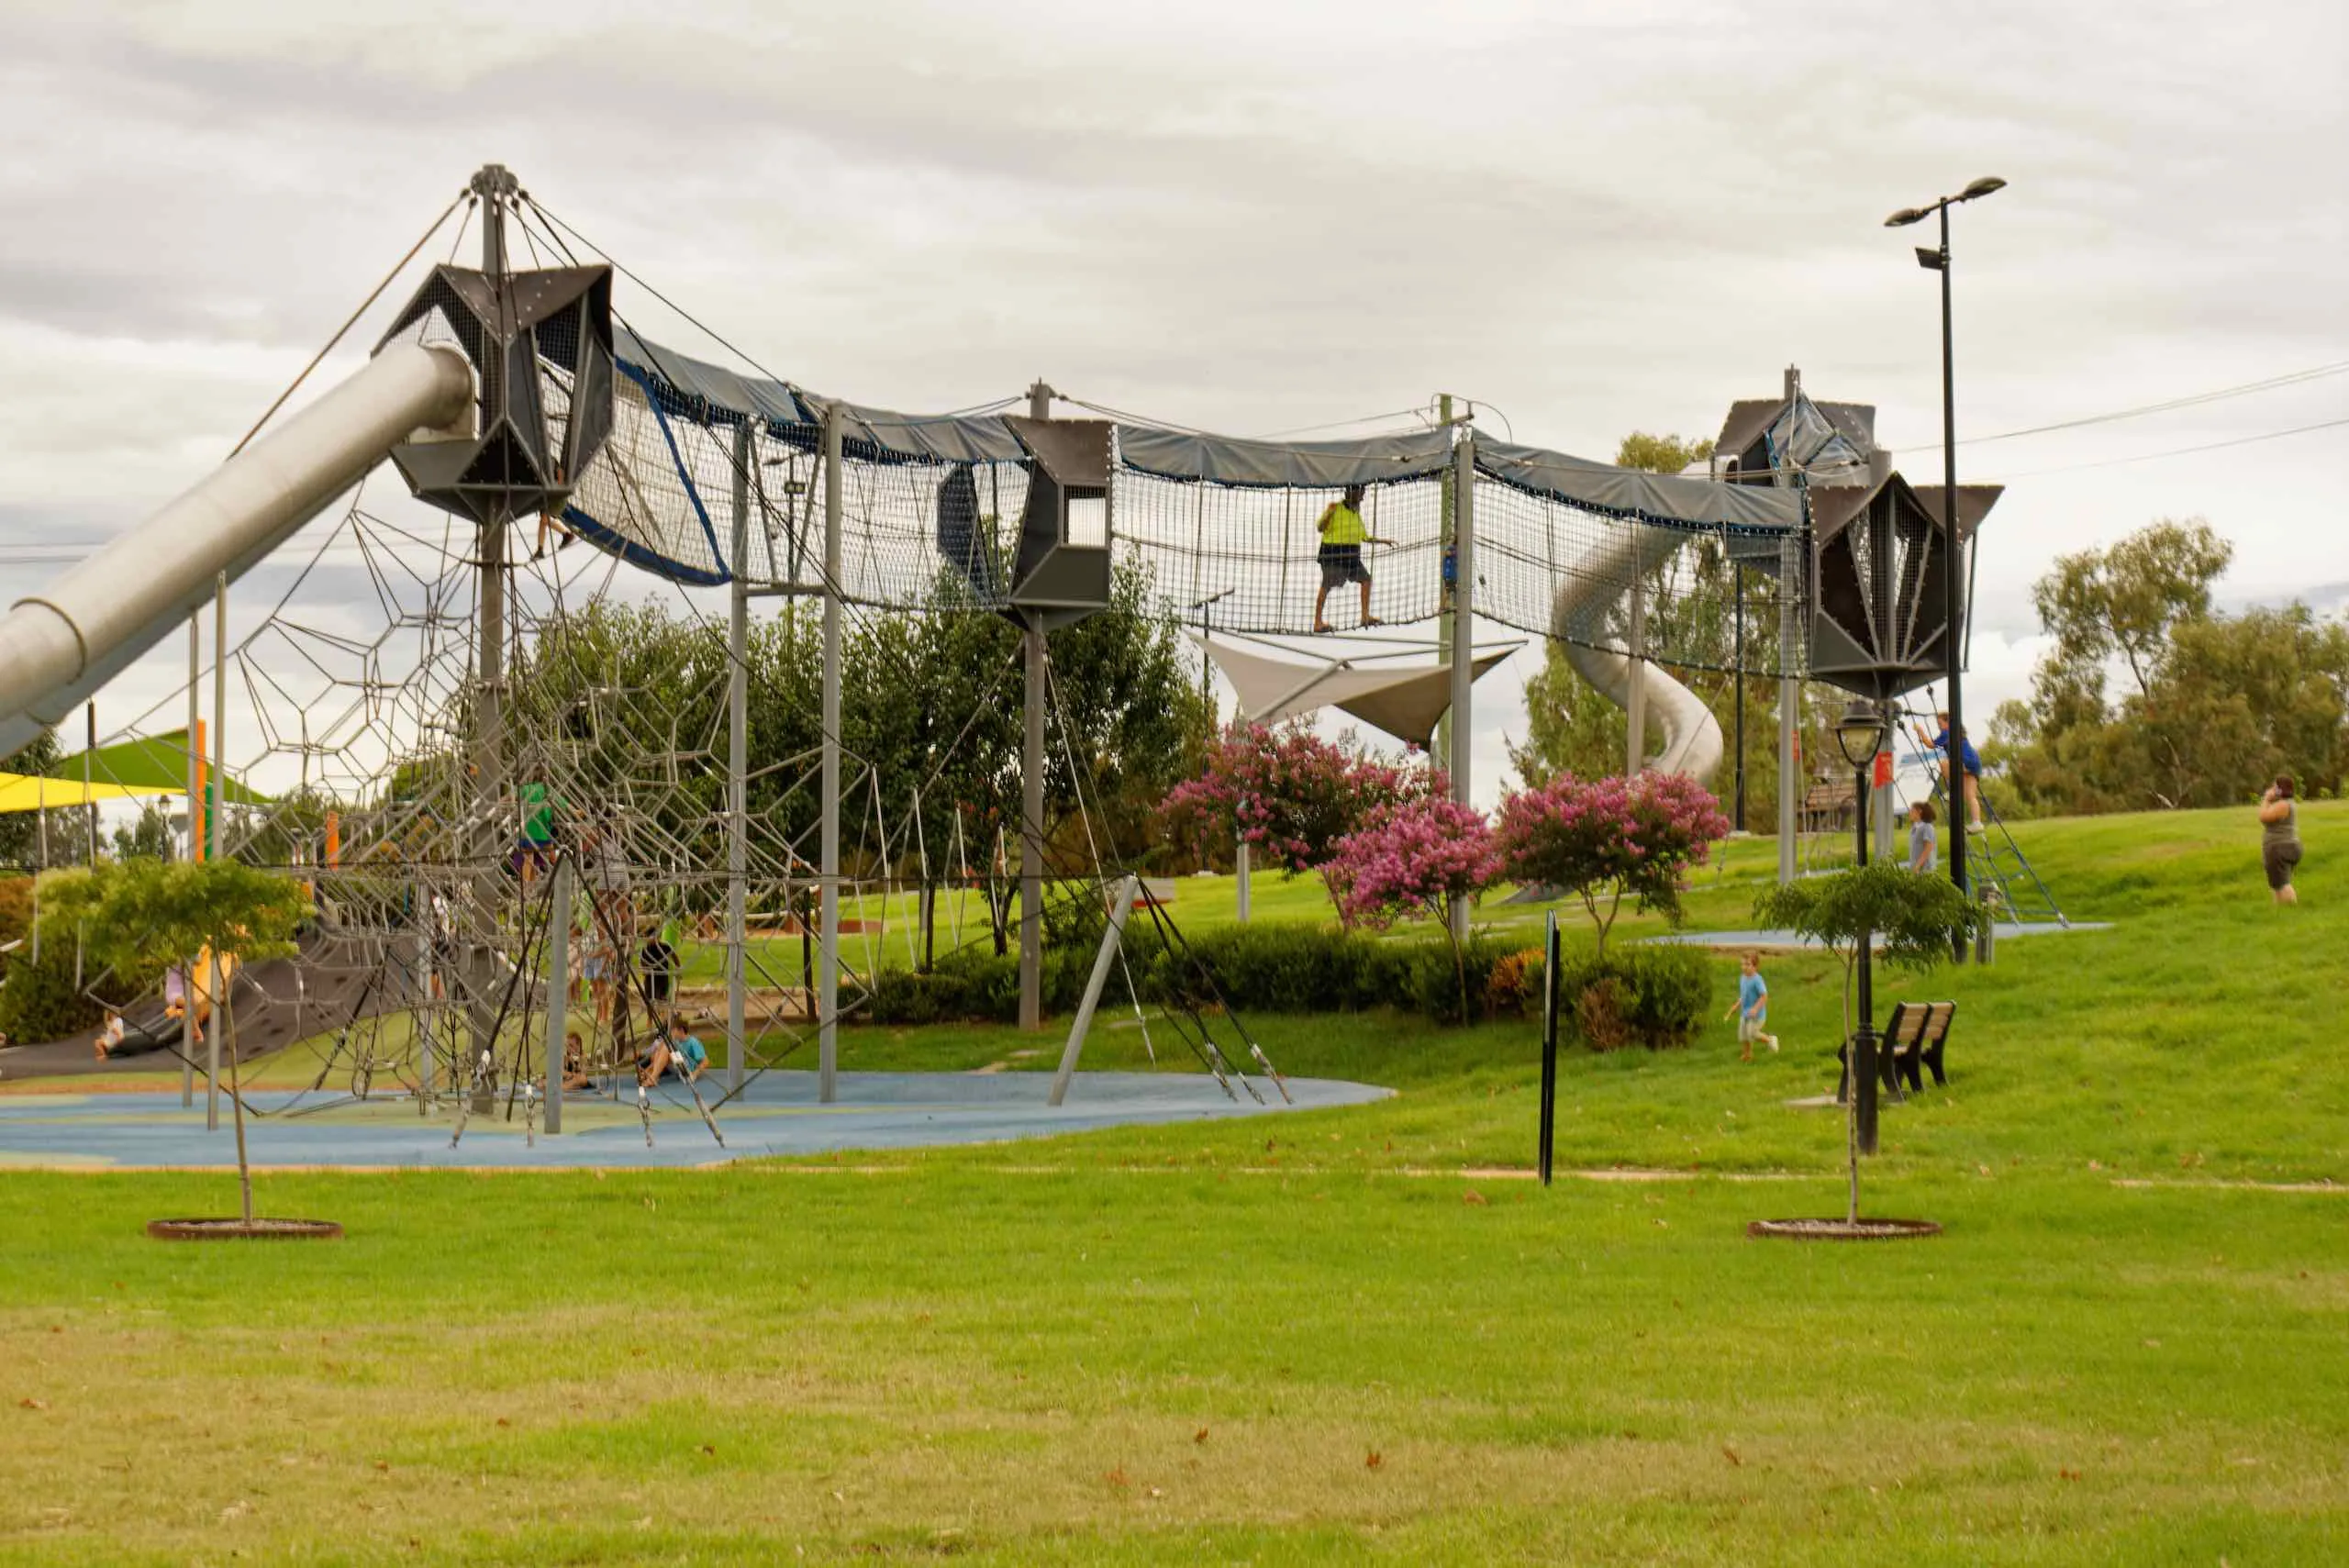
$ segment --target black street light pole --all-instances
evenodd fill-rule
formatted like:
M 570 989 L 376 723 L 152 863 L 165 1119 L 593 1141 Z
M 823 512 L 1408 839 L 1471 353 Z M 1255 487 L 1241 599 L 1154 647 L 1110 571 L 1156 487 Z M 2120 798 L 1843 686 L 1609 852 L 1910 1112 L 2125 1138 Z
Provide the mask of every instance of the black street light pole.
M 1874 1155 L 1878 1146 L 1878 1042 L 1873 1028 L 1873 931 L 1859 932 L 1855 980 L 1856 1029 L 1845 1045 L 1845 1085 L 1851 1100 L 1856 1146 L 1860 1153 Z M 1855 698 L 1847 707 L 1836 727 L 1837 744 L 1854 771 L 1855 842 L 1857 865 L 1864 868 L 1869 864 L 1870 814 L 1865 806 L 1876 755 L 1888 745 L 1890 708 Z
M 1919 264 L 1941 274 L 1944 462 L 1945 597 L 1944 658 L 1949 717 L 1946 757 L 1947 802 L 1953 825 L 1953 851 L 1949 857 L 1951 880 L 1962 896 L 1969 896 L 1968 862 L 1971 815 L 1965 799 L 1964 761 L 1965 748 L 1961 667 L 1965 613 L 1963 558 L 1959 546 L 1958 501 L 1954 428 L 1954 345 L 1949 210 L 1954 204 L 1985 197 L 2005 186 L 2003 179 L 1986 177 L 1973 181 L 1957 195 L 1942 197 L 1925 208 L 1905 208 L 1886 219 L 1886 227 L 1902 227 L 1918 222 L 1930 213 L 1939 215 L 1939 249 L 1916 248 Z M 1960 938 L 1954 946 L 1956 962 L 1964 962 L 1965 943 Z

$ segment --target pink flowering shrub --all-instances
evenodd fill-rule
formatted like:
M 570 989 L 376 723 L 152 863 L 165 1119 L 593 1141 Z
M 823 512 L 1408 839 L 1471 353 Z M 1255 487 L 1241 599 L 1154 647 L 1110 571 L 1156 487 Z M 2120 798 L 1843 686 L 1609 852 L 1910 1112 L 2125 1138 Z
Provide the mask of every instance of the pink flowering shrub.
M 1452 948 L 1464 1018 L 1468 1006 L 1464 965 L 1453 913 L 1499 875 L 1502 861 L 1497 842 L 1483 815 L 1465 804 L 1431 795 L 1395 803 L 1377 810 L 1363 827 L 1336 843 L 1323 873 L 1344 923 L 1382 929 L 1398 917 L 1427 917 L 1436 920 Z
M 1236 726 L 1212 744 L 1204 773 L 1170 791 L 1161 806 L 1161 826 L 1172 836 L 1203 850 L 1211 842 L 1246 842 L 1254 855 L 1293 876 L 1325 865 L 1338 842 L 1383 807 L 1440 794 L 1448 786 L 1441 772 L 1396 767 L 1364 752 L 1350 735 L 1333 745 L 1299 722 L 1274 728 L 1260 725 Z
M 1711 793 L 1685 774 L 1651 771 L 1630 780 L 1611 776 L 1586 784 L 1563 772 L 1544 785 L 1509 795 L 1501 806 L 1497 837 L 1507 875 L 1518 883 L 1555 887 L 1579 896 L 1598 930 L 1599 954 L 1627 894 L 1641 910 L 1659 912 L 1676 924 L 1681 915 L 1680 895 L 1690 870 L 1706 862 L 1711 844 L 1728 836 L 1730 825 Z
M 1502 864 L 1498 845 L 1483 815 L 1467 805 L 1442 798 L 1420 798 L 1385 807 L 1356 831 L 1339 841 L 1323 871 L 1344 922 L 1381 929 L 1398 918 L 1431 916 L 1450 929 L 1453 910 L 1497 878 Z

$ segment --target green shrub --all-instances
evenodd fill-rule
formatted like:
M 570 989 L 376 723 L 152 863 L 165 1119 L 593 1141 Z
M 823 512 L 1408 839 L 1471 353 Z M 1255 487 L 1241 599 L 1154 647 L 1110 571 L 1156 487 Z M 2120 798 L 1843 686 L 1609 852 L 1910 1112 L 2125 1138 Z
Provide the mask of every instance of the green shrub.
M 1460 985 L 1449 945 L 1436 937 L 1386 940 L 1361 932 L 1286 922 L 1212 928 L 1166 946 L 1152 925 L 1138 920 L 1127 929 L 1124 965 L 1148 1003 L 1204 1007 L 1221 1004 L 1240 1013 L 1361 1012 L 1386 1006 L 1446 1022 L 1461 1022 Z M 928 975 L 885 970 L 874 982 L 867 1015 L 874 1022 L 899 1025 L 951 1021 L 1013 1022 L 1018 1017 L 1018 959 L 965 949 L 941 957 Z M 1463 951 L 1470 1018 L 1522 1017 L 1538 1006 L 1538 959 L 1509 940 L 1475 938 Z M 1096 942 L 1047 948 L 1042 976 L 1043 1005 L 1048 1013 L 1066 1017 L 1079 1005 L 1098 950 Z M 1107 996 L 1122 1006 L 1126 981 L 1113 970 Z
M 1675 945 L 1642 944 L 1613 951 L 1602 960 L 1590 951 L 1570 950 L 1562 960 L 1560 982 L 1561 1031 L 1598 1051 L 1639 1044 L 1652 1050 L 1685 1045 L 1703 1024 L 1712 1002 L 1712 967 L 1702 951 Z
M 28 945 L 12 954 L 6 979 L 0 985 L 0 1030 L 14 1043 L 30 1043 L 60 1039 L 96 1026 L 103 1017 L 104 1006 L 75 984 L 75 960 L 70 946 L 61 951 L 59 944 L 47 944 L 38 964 L 29 960 Z
M 1152 967 L 1153 988 L 1160 997 L 1197 1006 L 1220 999 L 1235 1009 L 1282 1012 L 1357 1011 L 1393 996 L 1391 945 L 1354 931 L 1300 924 L 1275 923 L 1220 927 L 1185 935 L 1184 941 L 1162 954 Z M 1212 984 L 1199 973 L 1203 966 Z

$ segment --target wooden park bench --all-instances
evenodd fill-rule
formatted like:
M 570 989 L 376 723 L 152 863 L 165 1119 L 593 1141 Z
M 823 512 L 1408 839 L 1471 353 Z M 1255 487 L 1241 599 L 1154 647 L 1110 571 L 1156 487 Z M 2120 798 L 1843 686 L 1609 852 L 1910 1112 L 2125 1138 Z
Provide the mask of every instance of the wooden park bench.
M 1937 1086 L 1946 1086 L 1944 1058 L 1947 1038 L 1954 1020 L 1955 1002 L 1897 1003 L 1878 1040 L 1878 1067 L 1883 1087 L 1900 1096 L 1904 1078 L 1909 1088 L 1921 1092 L 1923 1070 L 1929 1069 Z M 1843 1063 L 1843 1073 L 1835 1098 L 1841 1104 L 1849 1088 L 1849 1043 L 1837 1051 Z
M 1955 1011 L 1955 1002 L 1896 1003 L 1884 1034 L 1881 1059 L 1887 1086 L 1898 1089 L 1898 1079 L 1904 1079 L 1911 1089 L 1922 1091 L 1922 1069 L 1930 1069 L 1936 1085 L 1945 1087 L 1944 1051 Z

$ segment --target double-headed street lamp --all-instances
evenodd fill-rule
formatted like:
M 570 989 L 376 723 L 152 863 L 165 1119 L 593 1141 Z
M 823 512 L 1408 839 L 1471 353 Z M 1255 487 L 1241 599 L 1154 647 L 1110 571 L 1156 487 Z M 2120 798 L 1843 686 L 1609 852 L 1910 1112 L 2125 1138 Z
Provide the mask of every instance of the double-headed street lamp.
M 1959 570 L 1957 477 L 1954 452 L 1954 408 L 1949 209 L 1954 204 L 1978 199 L 2004 188 L 2006 182 L 1994 176 L 1976 179 L 1955 195 L 1944 196 L 1924 206 L 1901 209 L 1884 220 L 1887 228 L 1907 227 L 1937 213 L 1940 222 L 1940 247 L 1916 249 L 1919 264 L 1941 274 L 1944 449 L 1944 526 L 1949 545 L 1949 564 L 1944 580 L 1946 620 L 1944 647 L 1949 714 L 1947 760 L 1948 800 L 1955 827 L 1954 852 L 1949 857 L 1952 881 L 1962 895 L 1968 895 L 1966 819 L 1964 805 L 1964 715 L 1961 673 L 1961 650 L 1965 607 Z M 1963 940 L 1956 949 L 1957 960 L 1964 962 Z

